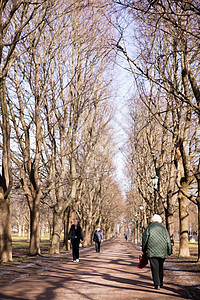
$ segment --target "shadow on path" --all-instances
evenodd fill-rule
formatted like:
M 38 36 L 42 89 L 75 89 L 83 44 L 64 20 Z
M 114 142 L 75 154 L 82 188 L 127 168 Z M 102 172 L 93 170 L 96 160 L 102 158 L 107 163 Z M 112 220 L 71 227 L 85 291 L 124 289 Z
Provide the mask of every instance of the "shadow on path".
M 159 290 L 154 290 L 151 276 L 150 267 L 148 266 L 141 270 L 137 268 L 139 252 L 131 243 L 122 242 L 122 239 L 119 238 L 111 243 L 102 245 L 102 252 L 96 253 L 93 248 L 87 251 L 81 251 L 80 256 L 82 257 L 79 264 L 71 262 L 71 256 L 67 256 L 61 259 L 58 257 L 47 263 L 41 270 L 39 276 L 31 276 L 19 279 L 8 286 L 1 288 L 0 295 L 0 299 L 46 299 L 50 300 L 57 299 L 61 300 L 64 299 L 109 299 L 113 300 L 122 299 L 195 299 L 190 297 L 183 287 L 175 282 L 167 283 L 163 289 Z

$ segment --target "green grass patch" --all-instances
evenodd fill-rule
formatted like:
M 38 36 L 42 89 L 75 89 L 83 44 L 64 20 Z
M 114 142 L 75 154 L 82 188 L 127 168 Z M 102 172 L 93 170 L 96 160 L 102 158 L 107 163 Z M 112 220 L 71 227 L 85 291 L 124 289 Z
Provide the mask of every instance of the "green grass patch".
M 29 243 L 26 241 L 13 241 L 12 244 L 12 248 L 27 248 L 29 247 Z M 50 243 L 47 241 L 43 241 L 45 242 L 41 242 L 40 245 L 42 246 L 49 247 Z
M 189 242 L 189 247 L 193 247 L 197 248 L 198 247 L 198 243 L 196 242 L 191 243 L 193 242 Z M 179 242 L 175 242 L 174 245 L 179 247 L 180 242 L 179 244 Z
M 21 242 L 23 241 L 19 242 L 17 242 L 13 241 L 12 244 L 12 248 L 28 248 L 29 247 L 29 243 L 25 241 Z
M 12 240 L 17 241 L 18 240 L 22 241 L 21 240 L 27 241 L 27 235 L 23 237 L 24 236 L 20 236 L 16 234 L 12 234 Z M 45 235 L 44 237 L 40 237 L 40 240 L 43 241 L 50 240 L 50 235 Z M 62 241 L 62 236 L 61 239 Z
M 16 235 L 12 235 L 12 240 L 14 241 L 16 241 L 21 240 L 19 241 L 23 240 L 26 241 L 27 240 L 27 236 L 24 236 L 24 237 Z

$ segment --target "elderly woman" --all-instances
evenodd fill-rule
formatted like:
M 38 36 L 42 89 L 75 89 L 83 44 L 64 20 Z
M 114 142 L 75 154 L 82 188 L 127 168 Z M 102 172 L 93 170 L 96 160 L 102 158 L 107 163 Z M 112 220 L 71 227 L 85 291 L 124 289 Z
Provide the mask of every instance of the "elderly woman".
M 162 225 L 161 226 L 162 219 L 159 215 L 155 214 L 152 218 L 152 224 L 149 225 L 145 230 L 143 234 L 142 245 L 142 249 L 143 253 L 147 253 L 147 255 L 150 261 L 151 269 L 155 289 L 159 289 L 163 287 L 163 266 L 165 259 L 169 257 L 167 256 L 172 254 L 172 250 L 170 238 L 169 234 L 166 228 Z

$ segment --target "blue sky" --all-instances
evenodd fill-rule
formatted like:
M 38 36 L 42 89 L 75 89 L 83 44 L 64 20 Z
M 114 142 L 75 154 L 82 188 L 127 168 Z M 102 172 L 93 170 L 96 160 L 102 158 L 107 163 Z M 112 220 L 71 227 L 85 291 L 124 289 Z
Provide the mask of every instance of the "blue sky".
M 115 67 L 114 78 L 114 85 L 116 88 L 115 96 L 113 100 L 113 104 L 116 110 L 112 123 L 113 129 L 114 140 L 116 144 L 116 154 L 114 158 L 114 162 L 116 166 L 117 170 L 117 179 L 120 185 L 121 189 L 124 195 L 127 188 L 127 180 L 124 173 L 126 160 L 125 155 L 123 152 L 127 141 L 127 135 L 129 124 L 129 112 L 128 105 L 133 97 L 134 92 L 133 85 L 133 76 L 123 67 L 127 67 L 127 63 L 124 59 L 119 59 L 119 64 Z

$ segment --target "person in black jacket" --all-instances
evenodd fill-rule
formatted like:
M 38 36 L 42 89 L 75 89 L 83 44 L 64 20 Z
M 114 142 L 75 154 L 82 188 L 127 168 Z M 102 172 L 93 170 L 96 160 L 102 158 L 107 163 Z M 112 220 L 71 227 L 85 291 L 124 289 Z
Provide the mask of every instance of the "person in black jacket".
M 72 241 L 71 242 L 72 246 L 72 250 L 73 260 L 75 262 L 79 262 L 79 248 L 80 240 L 81 240 L 83 244 L 83 240 L 84 242 L 83 234 L 82 230 L 77 220 L 74 220 L 74 224 L 71 226 L 68 237 L 68 242 Z

